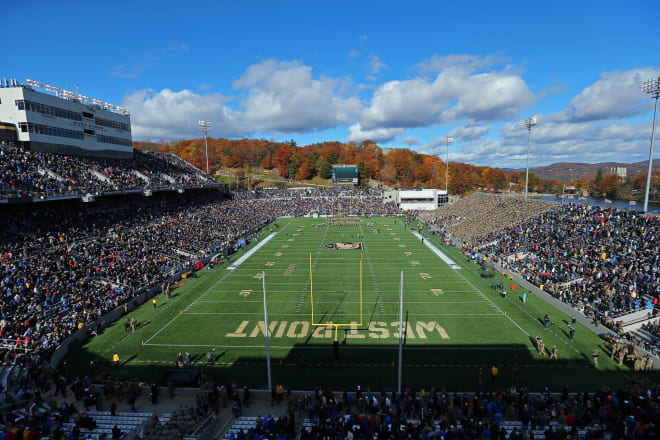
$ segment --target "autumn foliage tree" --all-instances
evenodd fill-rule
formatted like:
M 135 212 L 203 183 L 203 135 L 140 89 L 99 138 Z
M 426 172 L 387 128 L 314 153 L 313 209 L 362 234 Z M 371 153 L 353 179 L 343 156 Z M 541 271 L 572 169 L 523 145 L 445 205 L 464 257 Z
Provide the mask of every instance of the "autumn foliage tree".
M 439 156 L 420 153 L 406 148 L 383 149 L 374 142 L 368 140 L 360 143 L 322 142 L 299 147 L 294 140 L 280 142 L 264 139 L 236 139 L 208 138 L 208 149 L 211 172 L 224 168 L 240 169 L 247 174 L 276 169 L 280 176 L 287 179 L 306 180 L 318 177 L 329 180 L 332 176 L 332 164 L 357 164 L 362 182 L 372 179 L 394 187 L 428 187 L 445 189 L 446 164 Z M 520 176 L 518 171 L 504 171 L 496 168 L 476 166 L 452 161 L 449 165 L 449 189 L 452 194 L 477 191 L 479 187 L 496 189 L 501 191 L 509 188 L 509 182 L 524 183 L 524 174 Z M 176 154 L 193 165 L 203 169 L 205 164 L 204 139 L 194 139 L 159 143 L 134 142 L 135 148 Z M 538 184 L 538 179 L 530 173 L 530 188 Z

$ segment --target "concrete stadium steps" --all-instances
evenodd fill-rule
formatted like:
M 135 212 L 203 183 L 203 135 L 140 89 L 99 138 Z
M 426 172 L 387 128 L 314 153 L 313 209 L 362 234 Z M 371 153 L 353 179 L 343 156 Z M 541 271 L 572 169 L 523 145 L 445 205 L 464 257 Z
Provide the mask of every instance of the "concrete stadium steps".
M 238 436 L 239 433 L 244 430 L 248 430 L 252 428 L 256 428 L 258 419 L 262 419 L 267 416 L 262 417 L 250 416 L 241 416 L 234 421 L 231 426 L 220 438 L 224 440 L 230 440 Z M 276 421 L 280 418 L 273 416 L 272 418 Z
M 149 413 L 116 412 L 116 416 L 112 416 L 109 411 L 86 411 L 86 414 L 96 421 L 97 427 L 92 430 L 81 428 L 81 434 L 87 439 L 96 439 L 111 438 L 113 426 L 117 426 L 121 430 L 124 435 L 135 432 L 137 434 L 141 433 L 144 424 L 153 417 L 153 414 Z M 165 424 L 170 420 L 170 413 L 165 413 L 158 417 L 161 425 Z M 67 422 L 61 425 L 71 431 L 75 426 L 75 422 Z

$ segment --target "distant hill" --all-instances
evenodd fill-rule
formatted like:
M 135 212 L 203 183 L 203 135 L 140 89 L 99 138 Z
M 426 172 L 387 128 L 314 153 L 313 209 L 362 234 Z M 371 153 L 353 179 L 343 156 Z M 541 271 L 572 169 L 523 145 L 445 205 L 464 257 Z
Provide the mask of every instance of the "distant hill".
M 600 168 L 604 173 L 608 172 L 610 168 L 617 167 L 627 167 L 627 176 L 632 177 L 636 175 L 647 173 L 648 161 L 642 161 L 634 163 L 628 163 L 608 162 L 592 164 L 586 163 L 561 162 L 542 167 L 530 168 L 538 177 L 545 179 L 570 180 L 578 180 L 582 178 L 593 179 Z M 660 168 L 660 159 L 654 159 L 653 164 L 654 169 Z

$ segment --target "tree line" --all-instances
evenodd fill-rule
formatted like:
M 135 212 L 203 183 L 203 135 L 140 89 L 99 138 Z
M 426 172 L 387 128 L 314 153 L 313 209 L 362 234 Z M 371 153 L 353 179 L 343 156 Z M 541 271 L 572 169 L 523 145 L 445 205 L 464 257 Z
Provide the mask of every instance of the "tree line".
M 423 187 L 445 189 L 446 163 L 437 155 L 430 155 L 403 148 L 382 148 L 372 141 L 365 141 L 360 143 L 324 142 L 300 146 L 293 140 L 281 142 L 263 139 L 236 139 L 208 138 L 208 153 L 211 172 L 230 169 L 238 175 L 253 175 L 262 173 L 277 174 L 284 179 L 302 181 L 318 178 L 329 180 L 332 176 L 332 164 L 354 164 L 358 166 L 361 180 L 365 184 L 371 179 L 393 187 L 418 188 Z M 449 185 L 451 194 L 461 194 L 481 190 L 500 192 L 511 190 L 524 191 L 525 171 L 502 169 L 456 162 L 449 162 Z M 204 170 L 206 165 L 204 138 L 166 142 L 134 142 L 134 148 L 172 153 Z M 529 175 L 529 191 L 562 193 L 562 185 L 574 186 L 579 189 L 587 189 L 594 192 L 603 190 L 614 198 L 610 186 L 611 176 L 603 177 L 595 187 L 590 181 L 561 182 L 554 179 L 540 179 L 533 173 Z M 625 190 L 621 190 L 620 195 L 626 195 Z M 636 187 L 637 178 L 631 184 Z

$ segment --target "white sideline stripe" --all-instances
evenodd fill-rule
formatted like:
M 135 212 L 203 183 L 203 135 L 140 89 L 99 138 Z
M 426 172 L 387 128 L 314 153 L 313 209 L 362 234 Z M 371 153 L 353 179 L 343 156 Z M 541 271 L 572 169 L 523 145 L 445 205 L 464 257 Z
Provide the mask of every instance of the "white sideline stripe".
M 420 240 L 424 240 L 423 244 L 427 247 L 440 258 L 444 262 L 453 269 L 461 269 L 461 267 L 452 260 L 445 254 L 431 243 L 429 239 L 425 239 L 417 232 L 411 231 L 415 237 Z
M 248 251 L 231 265 L 226 270 L 234 270 L 266 244 L 279 233 L 277 232 L 272 233 L 251 249 Z
M 471 282 L 461 273 L 457 270 L 456 273 L 460 275 L 463 280 L 468 284 L 482 297 L 496 309 L 499 313 L 504 314 L 504 312 L 487 296 Z M 451 261 L 450 267 L 457 269 L 461 269 L 459 265 L 455 263 L 447 257 L 439 250 L 426 239 L 424 243 L 441 258 L 446 262 Z M 529 337 L 531 337 L 529 333 L 527 332 L 517 323 L 508 315 L 505 315 L 512 324 L 513 324 L 526 335 Z M 416 232 L 411 230 L 414 235 L 420 239 L 424 238 L 420 234 Z
M 228 271 L 218 280 L 213 284 L 201 295 L 182 310 L 183 313 L 176 314 L 173 318 L 162 327 L 144 342 L 144 345 L 148 345 L 149 342 L 159 334 L 173 322 L 189 309 L 194 306 L 197 302 L 201 300 L 207 295 L 212 292 L 214 288 L 228 277 L 228 276 L 234 272 Z M 277 233 L 273 233 L 258 245 L 254 247 L 262 245 L 269 239 Z M 287 223 L 282 230 L 286 229 L 291 223 Z

